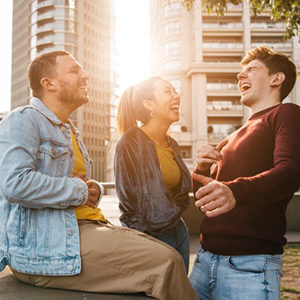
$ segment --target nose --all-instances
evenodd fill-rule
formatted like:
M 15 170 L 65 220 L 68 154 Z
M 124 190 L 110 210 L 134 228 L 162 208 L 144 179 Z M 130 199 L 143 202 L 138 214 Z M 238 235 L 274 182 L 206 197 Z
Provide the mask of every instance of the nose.
M 238 74 L 237 75 L 237 79 L 240 80 L 243 78 L 245 78 L 245 73 L 246 72 L 242 71 Z
M 85 71 L 82 70 L 82 76 L 81 74 L 82 79 L 88 80 L 89 76 L 88 75 Z
M 179 100 L 180 100 L 180 95 L 175 91 L 173 91 L 173 98 Z

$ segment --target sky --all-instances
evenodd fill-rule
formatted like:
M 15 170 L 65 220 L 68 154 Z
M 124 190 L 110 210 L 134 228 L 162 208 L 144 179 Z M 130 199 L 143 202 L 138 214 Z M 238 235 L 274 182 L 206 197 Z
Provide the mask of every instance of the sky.
M 150 51 L 149 28 L 149 15 L 148 11 L 149 5 L 149 0 L 115 0 L 116 14 L 116 41 L 118 49 L 119 77 L 119 83 L 121 92 L 127 87 L 140 81 L 150 76 Z M 1 65 L 0 79 L 1 85 L 0 112 L 2 112 L 10 110 L 11 60 L 12 7 L 13 0 L 5 0 L 0 11 L 0 33 L 2 45 L 0 49 Z

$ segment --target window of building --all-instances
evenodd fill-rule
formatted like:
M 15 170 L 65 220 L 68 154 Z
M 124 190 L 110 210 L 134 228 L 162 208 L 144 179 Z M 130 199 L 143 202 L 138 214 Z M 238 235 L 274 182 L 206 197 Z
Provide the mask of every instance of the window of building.
M 190 146 L 179 146 L 181 154 L 183 159 L 188 159 L 192 158 L 192 147 Z
M 203 48 L 207 49 L 216 48 L 236 49 L 243 49 L 243 43 L 233 42 L 220 42 L 216 41 L 214 42 L 204 42 L 203 44 Z
M 180 53 L 180 45 L 179 41 L 173 41 L 171 42 L 165 43 L 165 47 L 164 48 L 165 52 L 165 56 L 174 55 L 179 55 Z
M 179 35 L 180 33 L 180 25 L 178 21 L 173 21 L 175 22 L 170 22 L 164 25 L 164 29 L 165 33 L 166 36 L 173 35 Z
M 171 2 L 173 3 L 168 3 L 168 4 L 164 6 L 164 14 L 165 16 L 169 16 L 179 14 L 180 10 L 180 3 L 178 2 Z
M 171 60 L 173 61 L 169 61 L 165 63 L 165 71 L 168 71 L 181 69 L 181 62 L 178 60 Z

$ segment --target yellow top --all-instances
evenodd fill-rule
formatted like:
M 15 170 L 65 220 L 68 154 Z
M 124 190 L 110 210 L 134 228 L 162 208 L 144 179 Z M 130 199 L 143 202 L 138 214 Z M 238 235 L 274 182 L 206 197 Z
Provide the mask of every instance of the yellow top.
M 77 142 L 74 134 L 72 130 L 71 129 L 72 144 L 74 152 L 74 162 L 73 173 L 72 175 L 73 177 L 79 174 L 83 177 L 85 177 L 86 173 L 85 164 L 84 159 Z M 86 205 L 82 206 L 79 206 L 75 208 L 75 212 L 77 219 L 84 219 L 95 220 L 106 221 L 105 217 L 104 216 L 99 208 L 92 208 Z
M 156 150 L 162 174 L 163 179 L 166 186 L 169 190 L 171 190 L 177 186 L 180 181 L 181 176 L 180 169 L 175 159 L 171 146 L 167 147 L 163 147 L 159 145 L 153 140 L 151 138 L 145 131 L 141 128 L 146 135 L 154 142 L 156 146 Z
M 172 148 L 170 146 L 166 148 L 156 144 L 156 148 L 157 154 L 159 161 L 163 179 L 167 188 L 171 190 L 177 186 L 180 181 L 181 176 L 179 167 L 176 161 L 175 160 Z

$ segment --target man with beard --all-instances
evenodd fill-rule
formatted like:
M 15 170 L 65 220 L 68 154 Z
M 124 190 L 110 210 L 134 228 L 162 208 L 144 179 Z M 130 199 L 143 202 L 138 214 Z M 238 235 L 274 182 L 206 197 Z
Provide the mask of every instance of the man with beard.
M 13 110 L 0 124 L 0 272 L 9 264 L 15 276 L 22 281 L 37 286 L 96 292 L 134 293 L 143 292 L 158 299 L 198 299 L 186 276 L 184 264 L 179 254 L 174 250 L 158 240 L 134 230 L 110 225 L 97 206 L 103 191 L 100 184 L 90 179 L 90 171 L 91 160 L 76 128 L 69 119 L 70 114 L 82 105 L 89 101 L 87 90 L 88 77 L 79 64 L 70 54 L 64 51 L 56 51 L 38 56 L 29 66 L 29 80 L 33 95 L 30 105 Z

